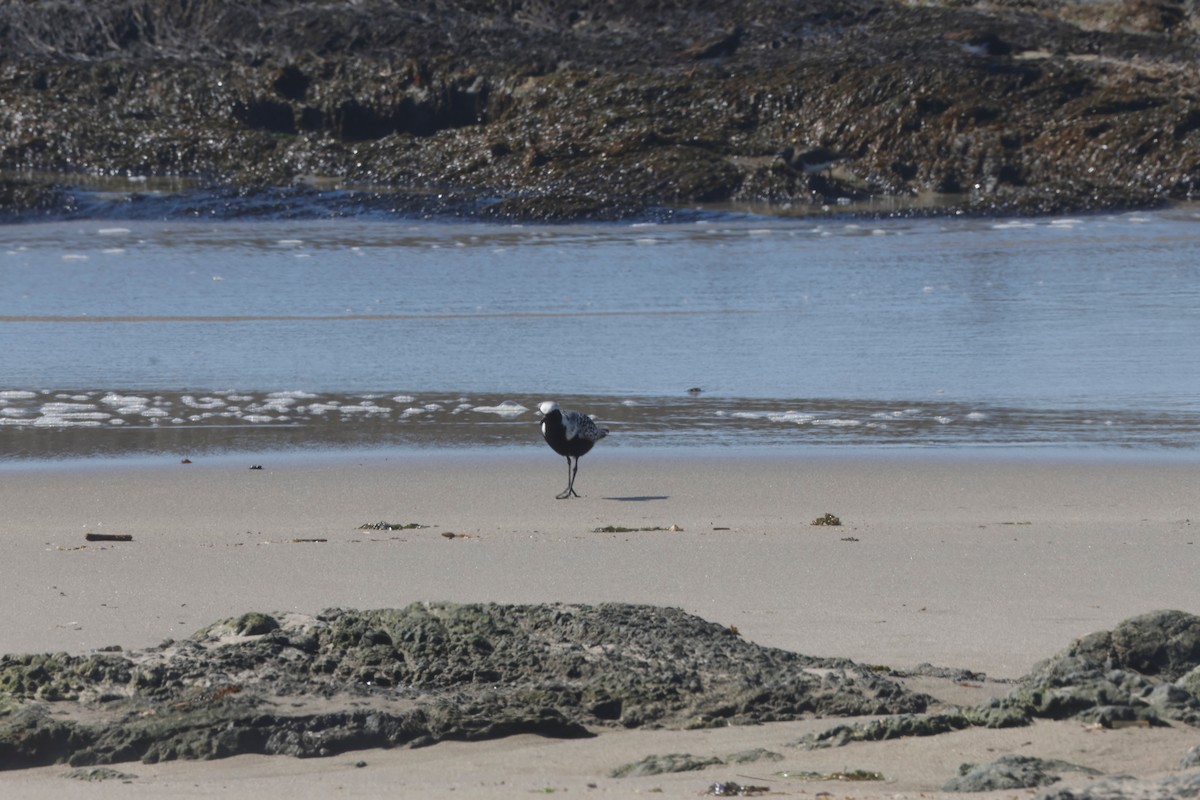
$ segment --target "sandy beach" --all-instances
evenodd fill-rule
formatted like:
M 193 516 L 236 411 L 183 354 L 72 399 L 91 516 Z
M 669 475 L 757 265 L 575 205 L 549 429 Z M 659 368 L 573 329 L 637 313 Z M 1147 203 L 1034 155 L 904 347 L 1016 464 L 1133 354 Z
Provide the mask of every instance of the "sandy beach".
M 580 500 L 555 500 L 566 481 L 561 460 L 541 451 L 195 458 L 196 464 L 99 462 L 73 467 L 6 467 L 1 474 L 0 652 L 84 652 L 104 646 L 147 647 L 246 611 L 314 613 L 329 607 L 384 608 L 423 600 L 593 603 L 613 601 L 671 606 L 736 629 L 756 644 L 907 669 L 924 662 L 987 673 L 989 679 L 964 686 L 947 680 L 920 688 L 949 703 L 979 702 L 1080 636 L 1158 608 L 1200 613 L 1200 548 L 1193 519 L 1200 466 L 1193 462 L 911 455 L 741 455 L 611 451 L 585 457 L 577 480 Z M 1097 731 L 1068 721 L 809 751 L 787 746 L 801 735 L 831 727 L 833 720 L 812 720 L 723 730 L 606 732 L 591 740 L 561 741 L 522 736 L 492 742 L 366 752 L 312 760 L 247 756 L 215 762 L 118 765 L 136 778 L 84 784 L 63 779 L 64 766 L 0 773 L 0 794 L 13 797 L 266 796 L 514 797 L 543 792 L 627 796 L 661 790 L 663 796 L 694 797 L 719 780 L 766 786 L 776 795 L 850 797 L 934 796 L 961 764 L 1021 752 L 1149 778 L 1172 771 L 1200 734 L 1187 726 Z M 781 752 L 782 761 L 638 778 L 609 778 L 608 771 L 652 753 L 729 754 L 751 746 Z M 788 780 L 780 772 L 877 769 L 886 780 L 868 784 Z M 129 542 L 85 542 L 88 533 L 131 535 Z M 406 530 L 362 529 L 380 522 L 428 526 Z M 810 525 L 826 512 L 841 518 L 840 527 Z

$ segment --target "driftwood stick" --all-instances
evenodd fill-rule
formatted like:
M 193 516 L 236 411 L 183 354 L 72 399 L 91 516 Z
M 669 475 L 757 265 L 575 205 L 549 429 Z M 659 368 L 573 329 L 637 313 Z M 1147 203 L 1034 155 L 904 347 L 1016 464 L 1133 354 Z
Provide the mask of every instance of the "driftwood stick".
M 89 532 L 85 534 L 86 541 L 133 541 L 132 535 L 126 534 L 105 534 Z

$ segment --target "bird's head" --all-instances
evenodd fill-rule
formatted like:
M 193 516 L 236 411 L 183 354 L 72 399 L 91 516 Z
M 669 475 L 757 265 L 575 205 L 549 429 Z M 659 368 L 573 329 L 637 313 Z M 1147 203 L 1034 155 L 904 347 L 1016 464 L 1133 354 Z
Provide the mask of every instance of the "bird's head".
M 560 410 L 559 404 L 555 401 L 551 401 L 547 400 L 540 403 L 538 407 L 538 412 L 544 416 L 556 410 Z

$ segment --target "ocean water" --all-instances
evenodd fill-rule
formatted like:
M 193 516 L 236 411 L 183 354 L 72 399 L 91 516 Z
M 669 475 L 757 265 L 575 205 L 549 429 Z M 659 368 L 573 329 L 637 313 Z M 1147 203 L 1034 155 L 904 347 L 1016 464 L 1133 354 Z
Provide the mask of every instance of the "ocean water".
M 1165 212 L 1040 219 L 928 219 L 879 221 L 718 216 L 680 224 L 521 226 L 367 219 L 220 221 L 65 221 L 0 227 L 0 462 L 102 455 L 379 447 L 388 448 L 539 446 L 533 410 L 546 397 L 592 413 L 613 430 L 612 447 L 1013 448 L 1200 456 L 1200 211 L 1184 208 Z

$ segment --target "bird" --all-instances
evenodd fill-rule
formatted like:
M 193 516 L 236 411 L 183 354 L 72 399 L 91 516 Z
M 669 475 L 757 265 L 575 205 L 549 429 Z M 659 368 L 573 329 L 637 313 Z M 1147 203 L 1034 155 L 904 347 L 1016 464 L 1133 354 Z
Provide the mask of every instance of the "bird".
M 590 451 L 596 442 L 608 435 L 609 430 L 598 426 L 590 416 L 576 411 L 563 411 L 557 402 L 548 400 L 540 403 L 539 410 L 542 416 L 540 424 L 542 436 L 550 447 L 558 454 L 566 457 L 568 465 L 568 486 L 556 499 L 566 499 L 579 496 L 574 490 L 573 485 L 580 457 Z

